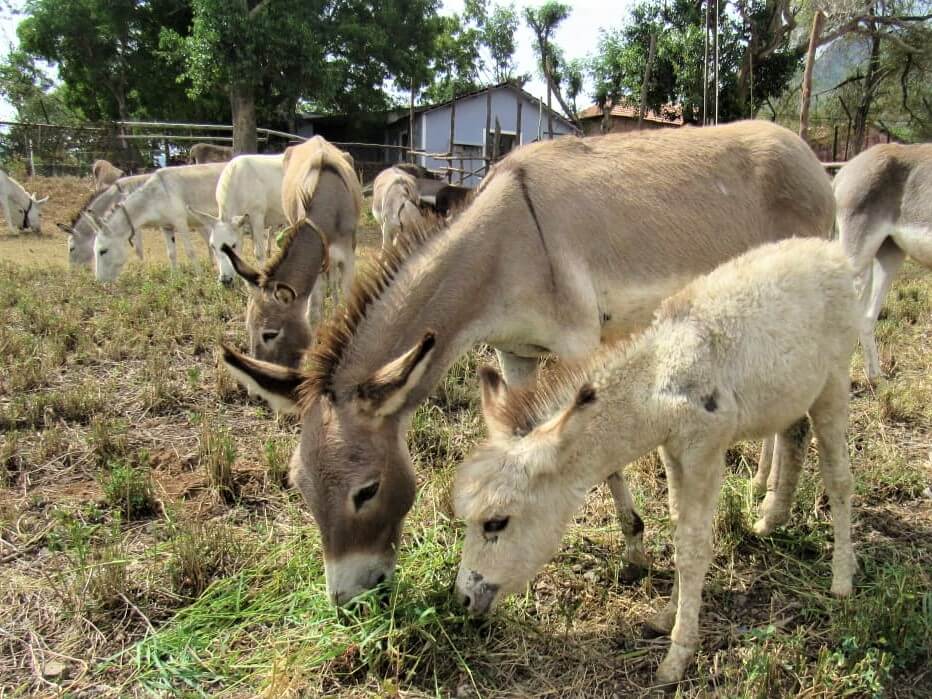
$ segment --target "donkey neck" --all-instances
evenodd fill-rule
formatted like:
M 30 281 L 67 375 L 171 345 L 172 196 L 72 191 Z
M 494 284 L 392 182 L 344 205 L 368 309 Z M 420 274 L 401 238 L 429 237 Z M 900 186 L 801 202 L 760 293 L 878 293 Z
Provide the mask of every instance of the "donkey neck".
M 628 347 L 593 370 L 590 379 L 597 396 L 596 403 L 591 408 L 594 412 L 586 429 L 579 437 L 569 455 L 569 466 L 565 471 L 575 484 L 587 489 L 601 482 L 620 468 L 662 445 L 666 440 L 670 427 L 657 393 L 655 383 L 657 372 L 654 334 L 648 330 Z
M 489 338 L 496 323 L 499 304 L 495 288 L 496 260 L 489 250 L 476 242 L 481 236 L 469 234 L 474 225 L 466 212 L 448 228 L 437 232 L 410 255 L 390 278 L 382 292 L 369 304 L 346 347 L 343 358 L 333 375 L 333 385 L 338 394 L 347 392 L 419 342 L 427 331 L 433 331 L 436 338 L 435 350 L 421 379 L 408 395 L 402 412 L 410 412 L 427 397 L 453 363 L 475 345 Z

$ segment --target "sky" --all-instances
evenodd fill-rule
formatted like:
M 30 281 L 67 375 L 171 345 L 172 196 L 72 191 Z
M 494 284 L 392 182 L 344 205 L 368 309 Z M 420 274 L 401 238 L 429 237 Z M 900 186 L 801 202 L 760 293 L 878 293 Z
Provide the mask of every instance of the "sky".
M 597 43 L 600 29 L 617 27 L 624 24 L 634 0 L 569 0 L 572 11 L 569 17 L 558 29 L 554 38 L 555 43 L 563 49 L 567 59 L 582 58 L 593 52 Z M 527 91 L 542 99 L 545 95 L 546 87 L 543 81 L 538 77 L 533 47 L 533 35 L 522 21 L 517 32 L 516 62 L 518 73 L 532 74 L 532 81 L 524 87 Z M 8 48 L 16 43 L 16 26 L 20 18 L 5 11 L 0 14 L 0 52 L 5 53 Z M 444 0 L 443 13 L 462 12 L 465 0 Z M 0 121 L 15 118 L 15 112 L 9 104 L 0 99 Z M 578 100 L 580 107 L 588 102 L 589 96 L 584 88 L 584 94 Z M 23 0 L 14 0 L 8 4 L 18 7 L 24 5 Z M 536 0 L 525 3 L 529 5 L 543 4 Z M 526 4 L 519 0 L 514 4 L 520 8 Z M 491 4 L 503 0 L 490 0 Z

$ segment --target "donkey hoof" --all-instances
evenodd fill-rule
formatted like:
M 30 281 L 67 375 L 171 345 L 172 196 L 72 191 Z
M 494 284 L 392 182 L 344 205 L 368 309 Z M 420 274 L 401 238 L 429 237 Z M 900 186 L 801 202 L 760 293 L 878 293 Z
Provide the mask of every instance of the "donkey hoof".
M 837 597 L 849 597 L 853 590 L 853 585 L 851 579 L 846 579 L 844 580 L 834 580 L 831 589 L 831 594 Z
M 687 666 L 692 656 L 692 652 L 685 652 L 685 649 L 674 644 L 672 644 L 669 652 L 660 665 L 656 674 L 656 679 L 658 684 L 666 685 L 679 683 L 683 677 Z
M 762 517 L 757 520 L 753 526 L 753 532 L 759 536 L 767 536 L 771 534 L 775 527 L 775 525 L 768 521 L 767 517 Z
M 618 573 L 618 578 L 619 582 L 627 584 L 632 584 L 642 579 L 648 574 L 649 567 L 633 562 L 628 562 Z
M 767 491 L 767 484 L 766 480 L 761 480 L 755 477 L 752 481 L 752 491 L 755 496 L 760 497 L 766 495 Z

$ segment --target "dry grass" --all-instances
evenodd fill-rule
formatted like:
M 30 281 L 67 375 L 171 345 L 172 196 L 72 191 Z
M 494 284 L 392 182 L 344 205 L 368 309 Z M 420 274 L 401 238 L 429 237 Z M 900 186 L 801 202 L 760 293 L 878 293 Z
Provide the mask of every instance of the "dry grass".
M 45 233 L 29 239 L 41 251 L 15 265 L 0 262 L 0 546 L 0 692 L 11 696 L 199 694 L 287 696 L 625 696 L 646 694 L 667 641 L 643 641 L 639 624 L 663 603 L 671 588 L 672 553 L 663 472 L 653 456 L 627 470 L 645 520 L 655 566 L 649 577 L 632 584 L 621 579 L 621 538 L 607 494 L 595 490 L 572 526 L 562 551 L 527 590 L 482 625 L 466 620 L 450 599 L 460 534 L 451 513 L 449 489 L 453 466 L 483 434 L 477 411 L 475 366 L 489 355 L 472 354 L 456 365 L 415 419 L 408 439 L 422 478 L 418 501 L 408 521 L 398 576 L 386 603 L 371 594 L 353 609 L 337 612 L 326 602 L 317 533 L 299 498 L 282 483 L 299 428 L 241 392 L 217 366 L 215 351 L 219 339 L 243 345 L 244 292 L 219 288 L 205 265 L 172 274 L 156 262 L 132 268 L 112 287 L 98 286 L 86 274 L 63 273 L 64 241 Z M 684 696 L 928 696 L 932 643 L 932 453 L 932 277 L 909 264 L 893 291 L 878 333 L 889 384 L 876 392 L 858 380 L 853 389 L 850 447 L 857 482 L 855 539 L 861 567 L 853 600 L 837 601 L 828 596 L 830 535 L 814 467 L 806 469 L 791 524 L 763 541 L 747 529 L 756 503 L 747 483 L 757 444 L 734 448 L 716 527 L 716 558 L 705 592 L 702 651 L 679 691 Z M 0 256 L 23 247 L 1 240 Z M 852 376 L 861 377 L 860 357 L 854 358 Z M 53 185 L 75 191 L 77 180 Z M 363 244 L 378 240 L 368 229 Z

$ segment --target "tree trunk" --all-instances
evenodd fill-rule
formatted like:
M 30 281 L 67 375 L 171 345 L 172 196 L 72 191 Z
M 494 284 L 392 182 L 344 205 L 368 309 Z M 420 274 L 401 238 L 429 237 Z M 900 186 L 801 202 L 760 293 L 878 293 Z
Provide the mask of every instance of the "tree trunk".
M 552 73 L 550 66 L 549 57 L 545 62 L 547 85 L 547 103 L 548 113 L 547 117 L 548 121 L 548 139 L 553 139 L 553 121 L 552 102 L 551 100 L 553 91 L 552 86 L 552 81 L 551 77 Z
M 863 89 L 860 100 L 854 115 L 854 129 L 853 156 L 858 154 L 865 148 L 867 137 L 868 119 L 875 91 L 880 78 L 880 36 L 876 31 L 876 23 L 870 22 L 870 28 L 872 32 L 871 43 L 871 50 L 866 75 L 863 82 Z
M 809 118 L 811 98 L 813 73 L 816 49 L 818 45 L 818 41 L 824 24 L 825 16 L 821 10 L 817 10 L 814 15 L 810 35 L 810 40 L 807 55 L 801 91 L 800 123 L 799 130 L 799 136 L 808 142 Z
M 642 85 L 640 99 L 638 123 L 638 130 L 643 129 L 643 123 L 646 111 L 646 106 L 650 77 L 655 55 L 656 43 L 656 33 L 651 33 L 649 41 L 649 47 Z
M 257 152 L 257 129 L 255 105 L 255 90 L 254 86 L 242 83 L 234 83 L 231 87 L 230 95 L 233 124 L 233 146 L 234 154 L 248 154 Z

